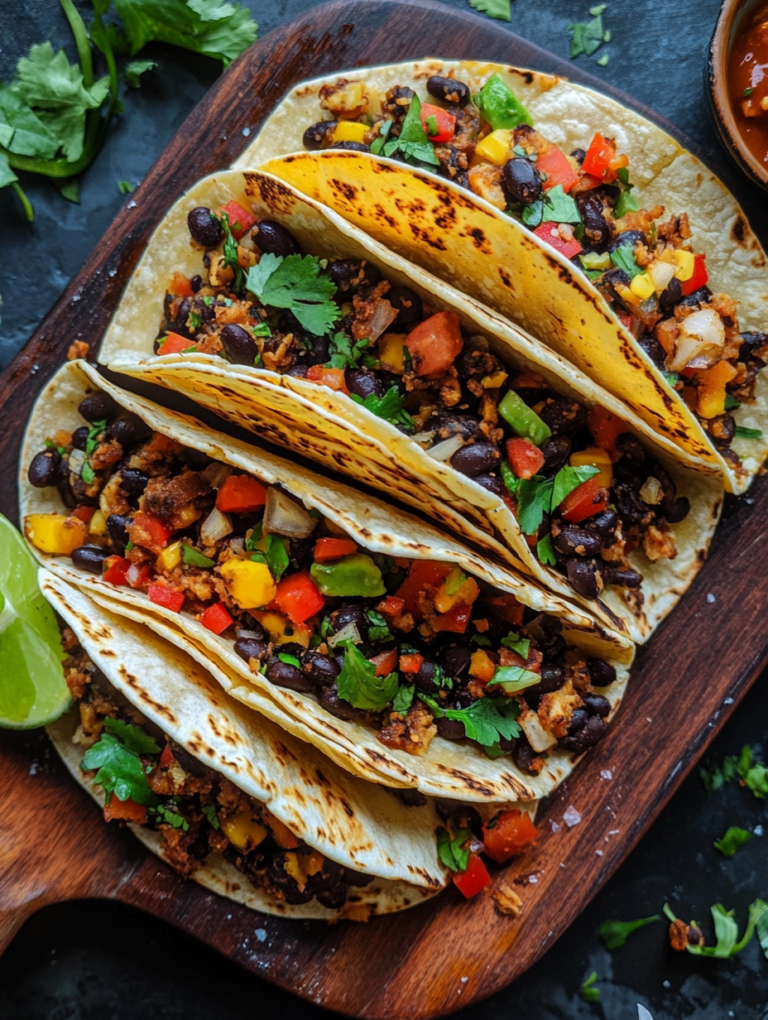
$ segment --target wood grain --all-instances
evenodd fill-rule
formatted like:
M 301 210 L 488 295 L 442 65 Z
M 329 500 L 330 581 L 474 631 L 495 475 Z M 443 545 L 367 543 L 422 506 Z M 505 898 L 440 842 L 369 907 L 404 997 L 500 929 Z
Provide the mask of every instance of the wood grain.
M 255 915 L 186 883 L 145 852 L 127 833 L 104 825 L 94 804 L 51 759 L 43 735 L 0 733 L 0 766 L 3 775 L 0 820 L 0 951 L 31 912 L 45 904 L 73 897 L 112 897 L 143 908 L 198 937 L 251 970 L 321 1005 L 366 1017 L 419 1018 L 445 1013 L 491 994 L 523 972 L 556 941 L 636 843 L 716 733 L 768 657 L 768 587 L 764 584 L 767 492 L 760 480 L 746 500 L 732 501 L 707 565 L 685 599 L 640 656 L 620 715 L 607 737 L 545 807 L 540 845 L 510 868 L 496 872 L 493 889 L 510 882 L 525 902 L 519 919 L 499 914 L 490 895 L 465 904 L 454 890 L 415 910 L 360 926 L 292 922 Z M 2 434 L 0 511 L 16 519 L 15 477 L 19 443 L 32 401 L 75 339 L 87 340 L 94 350 L 149 235 L 168 206 L 199 176 L 228 165 L 247 144 L 242 128 L 254 130 L 288 88 L 300 79 L 352 66 L 440 55 L 507 61 L 599 84 L 581 71 L 484 20 L 428 2 L 346 1 L 319 7 L 250 48 L 196 108 L 40 327 L 0 380 Z M 570 829 L 561 824 L 564 811 L 572 803 L 581 815 L 581 823 Z M 649 112 L 615 90 L 602 87 L 640 110 Z M 257 926 L 268 933 L 263 942 L 253 935 Z M 689 149 L 696 146 L 666 124 Z M 551 832 L 548 820 L 557 820 L 561 831 Z

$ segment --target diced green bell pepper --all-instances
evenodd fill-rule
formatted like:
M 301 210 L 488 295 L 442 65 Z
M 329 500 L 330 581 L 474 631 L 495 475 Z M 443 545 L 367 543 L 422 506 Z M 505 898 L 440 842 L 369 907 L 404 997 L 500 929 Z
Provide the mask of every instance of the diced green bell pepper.
M 476 103 L 484 120 L 494 129 L 512 129 L 521 124 L 533 125 L 533 120 L 530 115 L 498 73 L 494 73 L 489 79 L 476 97 Z
M 324 564 L 314 562 L 310 569 L 311 578 L 324 596 L 339 597 L 372 597 L 387 594 L 382 578 L 381 571 L 370 556 L 358 553 L 343 558 L 332 563 Z
M 532 409 L 528 407 L 519 395 L 512 390 L 509 390 L 498 406 L 498 411 L 519 437 L 527 438 L 539 448 L 551 435 L 551 430 L 546 424 Z

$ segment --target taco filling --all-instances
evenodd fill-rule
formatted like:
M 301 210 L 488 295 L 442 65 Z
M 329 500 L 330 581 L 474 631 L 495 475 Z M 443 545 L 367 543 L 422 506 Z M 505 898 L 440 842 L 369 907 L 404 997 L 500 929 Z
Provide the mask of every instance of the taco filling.
M 432 102 L 424 104 L 410 87 L 394 86 L 382 97 L 364 82 L 342 78 L 319 89 L 320 106 L 327 117 L 304 131 L 306 149 L 336 148 L 370 151 L 437 173 L 475 193 L 526 226 L 591 278 L 628 330 L 690 408 L 725 457 L 737 466 L 739 458 L 729 445 L 734 438 L 757 439 L 756 430 L 738 429 L 730 411 L 753 401 L 757 376 L 768 358 L 768 335 L 761 332 L 740 333 L 735 299 L 709 289 L 705 256 L 693 247 L 687 212 L 675 214 L 663 223 L 664 205 L 641 208 L 630 181 L 630 156 L 617 152 L 614 140 L 596 132 L 588 148 L 566 153 L 536 130 L 530 115 L 498 73 L 492 75 L 475 95 L 462 80 L 434 75 L 425 84 Z
M 268 485 L 151 430 L 135 413 L 123 411 L 107 393 L 95 390 L 78 405 L 87 425 L 54 435 L 28 466 L 28 480 L 39 489 L 55 485 L 68 512 L 29 514 L 23 523 L 27 539 L 45 554 L 69 556 L 77 569 L 100 575 L 106 583 L 140 590 L 167 613 L 188 613 L 214 635 L 226 635 L 251 672 L 264 682 L 316 698 L 323 709 L 342 720 L 356 720 L 374 728 L 382 745 L 422 755 L 437 734 L 452 740 L 471 739 L 493 756 L 511 753 L 516 764 L 530 774 L 539 774 L 551 749 L 582 752 L 602 739 L 612 705 L 599 691 L 616 680 L 614 666 L 566 644 L 559 618 L 534 611 L 449 563 L 370 554 L 316 511 L 309 511 L 276 485 Z

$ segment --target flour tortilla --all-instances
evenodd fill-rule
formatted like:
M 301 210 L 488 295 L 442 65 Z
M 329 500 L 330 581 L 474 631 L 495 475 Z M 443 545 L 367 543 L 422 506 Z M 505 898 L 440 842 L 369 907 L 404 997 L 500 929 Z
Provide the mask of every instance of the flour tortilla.
M 551 347 L 625 402 L 652 427 L 690 453 L 720 466 L 730 490 L 744 492 L 768 455 L 768 373 L 758 379 L 755 402 L 733 412 L 738 425 L 763 430 L 761 440 L 735 440 L 732 447 L 743 460 L 740 469 L 723 459 L 693 414 L 634 340 L 590 281 L 570 263 L 532 233 L 481 198 L 429 172 L 411 170 L 402 163 L 347 151 L 301 152 L 304 129 L 322 118 L 317 94 L 322 84 L 336 82 L 341 73 L 297 85 L 282 101 L 235 165 L 239 169 L 264 168 L 329 206 L 378 241 L 495 309 Z M 499 73 L 530 113 L 537 129 L 566 152 L 587 147 L 596 131 L 615 138 L 618 151 L 628 153 L 634 192 L 644 207 L 664 204 L 667 214 L 688 212 L 696 249 L 706 253 L 711 289 L 728 293 L 738 302 L 741 329 L 764 331 L 768 322 L 768 261 L 743 212 L 725 185 L 666 132 L 633 110 L 591 89 L 548 74 L 485 62 L 434 59 L 345 72 L 349 78 L 367 82 L 372 101 L 396 84 L 407 85 L 429 102 L 425 84 L 430 74 L 455 75 L 477 92 L 492 74 Z
M 570 605 L 478 555 L 407 514 L 282 459 L 204 427 L 200 422 L 118 389 L 84 362 L 68 362 L 44 389 L 33 410 L 23 448 L 19 481 L 21 519 L 34 512 L 55 512 L 63 509 L 55 488 L 35 489 L 27 481 L 26 468 L 31 458 L 58 429 L 72 429 L 81 423 L 76 408 L 86 392 L 99 387 L 162 434 L 258 477 L 264 484 L 280 484 L 308 508 L 314 508 L 351 535 L 361 547 L 398 557 L 430 559 L 458 564 L 466 573 L 486 581 L 535 610 L 554 614 L 562 620 L 564 639 L 589 655 L 603 657 L 617 668 L 617 681 L 604 691 L 615 711 L 624 691 L 635 648 L 629 640 L 602 627 Z M 572 769 L 575 757 L 560 750 L 551 754 L 541 775 L 531 778 L 517 769 L 509 756 L 492 759 L 471 742 L 452 742 L 436 736 L 425 755 L 415 756 L 382 746 L 369 726 L 337 719 L 323 710 L 315 698 L 275 686 L 251 671 L 233 649 L 233 638 L 213 635 L 186 612 L 174 613 L 152 603 L 144 593 L 106 583 L 102 577 L 78 570 L 68 557 L 48 556 L 31 547 L 40 561 L 56 576 L 77 587 L 105 607 L 156 629 L 162 624 L 169 627 L 180 647 L 208 668 L 229 694 L 249 705 L 293 735 L 310 742 L 348 771 L 374 782 L 397 787 L 416 787 L 426 794 L 482 802 L 538 799 L 550 792 Z
M 256 434 L 337 469 L 431 515 L 437 524 L 461 535 L 597 617 L 600 623 L 642 642 L 647 638 L 691 583 L 703 561 L 721 509 L 723 488 L 718 471 L 681 454 L 671 442 L 658 439 L 644 422 L 581 373 L 516 328 L 485 311 L 454 290 L 372 242 L 358 230 L 270 176 L 227 171 L 205 179 L 179 199 L 151 239 L 105 336 L 99 358 L 113 369 L 178 391 Z M 503 500 L 443 462 L 439 462 L 395 426 L 372 414 L 346 395 L 292 376 L 229 363 L 221 357 L 199 354 L 154 357 L 152 353 L 166 286 L 173 271 L 191 276 L 200 269 L 200 251 L 190 246 L 186 220 L 188 211 L 198 205 L 217 207 L 233 198 L 259 215 L 277 219 L 297 237 L 304 251 L 324 256 L 364 258 L 378 265 L 389 280 L 415 289 L 432 307 L 455 310 L 471 333 L 486 335 L 494 352 L 513 368 L 534 370 L 544 376 L 555 390 L 588 406 L 598 403 L 619 416 L 668 469 L 681 492 L 689 496 L 692 509 L 685 521 L 673 526 L 679 551 L 678 558 L 651 563 L 640 549 L 629 558 L 646 579 L 641 590 L 607 588 L 597 601 L 582 599 L 559 571 L 540 563 Z
M 339 919 L 361 904 L 368 904 L 374 913 L 391 913 L 420 903 L 446 886 L 447 874 L 437 855 L 436 829 L 442 824 L 432 802 L 420 807 L 406 807 L 386 788 L 365 783 L 330 764 L 315 748 L 294 739 L 223 692 L 210 676 L 182 651 L 141 626 L 96 606 L 83 593 L 41 568 L 38 579 L 42 593 L 76 635 L 86 654 L 112 685 L 144 715 L 209 768 L 226 777 L 247 794 L 263 804 L 299 838 L 331 860 L 376 878 L 369 886 L 350 889 L 348 904 L 336 911 L 314 902 L 292 905 L 253 885 L 219 854 L 211 854 L 192 878 L 208 888 L 261 912 L 297 918 Z M 79 767 L 86 748 L 72 740 L 80 721 L 77 705 L 47 730 L 71 774 L 102 804 L 105 793 Z M 141 825 L 129 827 L 151 850 L 161 856 L 159 834 Z

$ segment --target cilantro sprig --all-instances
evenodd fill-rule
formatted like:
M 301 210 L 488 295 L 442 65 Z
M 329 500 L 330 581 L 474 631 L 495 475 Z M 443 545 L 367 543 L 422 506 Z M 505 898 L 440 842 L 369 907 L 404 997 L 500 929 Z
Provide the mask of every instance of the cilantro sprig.
M 609 919 L 601 923 L 596 931 L 608 950 L 616 950 L 625 944 L 628 937 L 636 931 L 661 919 L 660 915 L 656 914 L 650 917 L 629 921 L 624 921 Z
M 406 432 L 413 432 L 416 428 L 412 417 L 404 408 L 405 396 L 401 396 L 396 386 L 392 386 L 383 397 L 379 397 L 372 393 L 363 398 L 356 394 L 350 394 L 352 400 L 360 404 L 367 410 L 379 417 L 395 425 L 401 426 Z
M 376 363 L 373 358 L 365 353 L 371 346 L 371 341 L 367 337 L 355 342 L 342 332 L 336 332 L 330 341 L 329 348 L 330 356 L 329 361 L 325 363 L 325 367 L 337 369 L 358 368 L 361 362 L 367 367 L 374 367 Z
M 768 767 L 761 762 L 756 761 L 750 745 L 744 745 L 738 757 L 734 756 L 727 756 L 720 765 L 716 763 L 707 763 L 699 769 L 699 776 L 708 794 L 715 792 L 727 784 L 736 781 L 751 791 L 756 798 L 761 799 L 768 797 Z
M 520 728 L 515 720 L 520 713 L 520 708 L 516 700 L 504 697 L 496 699 L 488 697 L 480 698 L 465 709 L 443 709 L 433 697 L 419 692 L 418 696 L 430 707 L 436 717 L 463 722 L 466 736 L 486 747 L 497 745 L 500 738 L 509 739 L 519 736 Z
M 98 742 L 88 749 L 83 758 L 80 767 L 83 771 L 96 771 L 94 782 L 103 788 L 108 803 L 114 794 L 120 802 L 130 799 L 139 804 L 147 806 L 158 804 L 158 799 L 149 786 L 146 769 L 141 756 L 160 754 L 161 748 L 141 727 L 108 717 L 104 721 L 104 730 Z
M 404 160 L 417 164 L 422 163 L 434 166 L 440 166 L 439 160 L 421 122 L 421 103 L 418 95 L 414 94 L 398 137 L 386 141 L 379 151 L 389 157 L 399 154 Z
M 753 833 L 742 828 L 733 826 L 728 828 L 726 832 L 722 838 L 715 841 L 713 845 L 718 850 L 726 857 L 731 857 L 735 855 L 738 850 L 753 838 Z
M 510 469 L 505 471 L 502 463 L 502 479 L 508 489 L 517 499 L 517 516 L 519 525 L 524 534 L 534 534 L 541 525 L 544 514 L 558 507 L 574 489 L 599 473 L 599 469 L 593 465 L 575 466 L 567 465 L 559 470 L 554 477 L 548 478 L 536 475 L 529 479 L 516 478 Z M 549 547 L 544 549 L 546 555 L 550 553 Z
M 768 903 L 758 898 L 749 907 L 747 924 L 742 938 L 738 939 L 738 924 L 735 918 L 735 910 L 727 910 L 719 903 L 710 908 L 715 928 L 716 942 L 714 946 L 686 944 L 686 949 L 692 955 L 723 959 L 731 957 L 742 951 L 751 940 L 757 928 L 759 935 L 760 944 L 767 957 L 766 946 L 768 939 Z M 673 923 L 677 920 L 669 905 L 665 904 L 663 910 L 666 917 Z
M 332 299 L 337 289 L 327 273 L 321 266 L 319 258 L 311 255 L 290 255 L 286 257 L 265 253 L 257 265 L 249 268 L 246 279 L 246 286 L 265 306 L 290 310 L 308 332 L 320 336 L 325 335 L 341 315 L 341 309 Z
M 453 872 L 465 872 L 468 864 L 470 851 L 463 846 L 471 837 L 471 831 L 467 828 L 457 828 L 453 835 L 445 828 L 441 827 L 437 829 L 437 840 L 438 856 L 441 862 Z
M 394 698 L 398 689 L 398 676 L 395 671 L 383 677 L 376 677 L 376 665 L 369 661 L 354 644 L 347 643 L 342 668 L 337 681 L 338 695 L 356 708 L 375 712 L 384 709 Z

